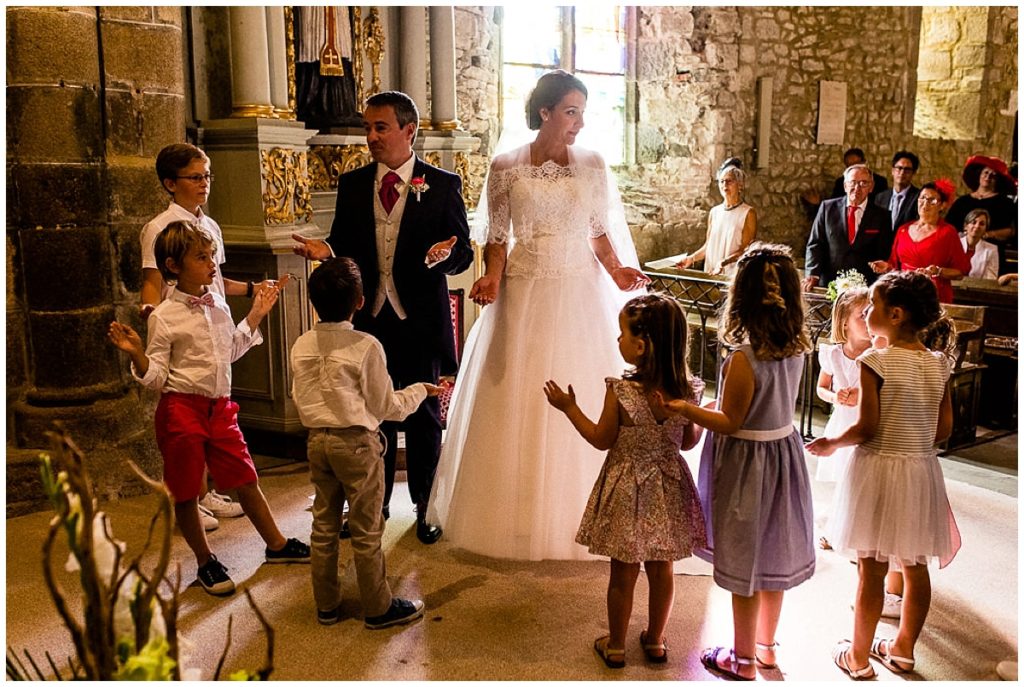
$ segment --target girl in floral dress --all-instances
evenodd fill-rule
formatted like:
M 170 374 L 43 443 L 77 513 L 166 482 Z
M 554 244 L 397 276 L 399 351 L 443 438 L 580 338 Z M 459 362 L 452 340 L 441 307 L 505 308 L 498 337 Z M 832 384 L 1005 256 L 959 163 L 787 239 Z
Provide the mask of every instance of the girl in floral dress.
M 625 666 L 625 636 L 628 628 L 636 582 L 642 562 L 650 586 L 648 627 L 639 636 L 647 661 L 658 663 L 668 661 L 664 633 L 674 597 L 673 561 L 690 556 L 695 548 L 705 546 L 705 527 L 694 482 L 679 450 L 692 448 L 700 438 L 701 428 L 677 414 L 671 414 L 664 409 L 664 398 L 699 401 L 704 383 L 690 378 L 686 364 L 687 322 L 678 304 L 664 296 L 648 295 L 631 299 L 619 314 L 619 350 L 626 362 L 634 366 L 622 379 L 608 378 L 603 410 L 597 423 L 589 420 L 576 403 L 572 385 L 566 393 L 553 381 L 546 382 L 545 393 L 550 404 L 565 414 L 585 440 L 600 451 L 610 449 L 587 504 L 575 541 L 589 548 L 590 553 L 612 558 L 607 602 L 610 634 L 596 639 L 594 649 L 610 669 Z

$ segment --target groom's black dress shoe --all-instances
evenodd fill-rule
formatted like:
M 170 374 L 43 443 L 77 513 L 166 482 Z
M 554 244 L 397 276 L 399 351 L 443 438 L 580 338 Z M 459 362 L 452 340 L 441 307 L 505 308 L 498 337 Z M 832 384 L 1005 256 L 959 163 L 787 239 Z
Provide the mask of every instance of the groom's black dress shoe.
M 422 519 L 418 517 L 417 522 L 416 534 L 419 541 L 425 544 L 432 544 L 439 540 L 443 532 L 441 528 L 437 526 L 428 524 Z

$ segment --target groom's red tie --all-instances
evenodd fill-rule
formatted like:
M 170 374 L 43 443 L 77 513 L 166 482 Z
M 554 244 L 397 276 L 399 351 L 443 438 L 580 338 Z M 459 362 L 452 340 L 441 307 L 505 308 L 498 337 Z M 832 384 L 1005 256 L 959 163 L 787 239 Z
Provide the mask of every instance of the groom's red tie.
M 400 195 L 396 185 L 401 182 L 400 176 L 391 170 L 382 178 L 379 194 L 381 202 L 386 214 L 390 214 Z

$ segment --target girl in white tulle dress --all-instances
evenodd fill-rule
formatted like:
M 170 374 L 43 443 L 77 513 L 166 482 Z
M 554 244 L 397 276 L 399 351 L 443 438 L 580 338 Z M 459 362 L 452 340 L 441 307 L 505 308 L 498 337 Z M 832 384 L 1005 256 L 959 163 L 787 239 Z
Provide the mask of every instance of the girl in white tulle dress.
M 599 419 L 594 423 L 576 404 L 573 385 L 565 392 L 551 379 L 544 385 L 548 402 L 567 416 L 573 426 L 590 445 L 609 452 L 585 509 L 576 539 L 593 553 L 611 558 L 607 602 L 609 634 L 596 639 L 594 649 L 609 668 L 625 667 L 625 638 L 629 624 L 636 582 L 642 563 L 649 585 L 648 625 L 639 638 L 648 662 L 667 662 L 666 628 L 674 597 L 673 561 L 691 556 L 694 549 L 706 546 L 705 524 L 693 478 L 679 451 L 695 447 L 703 430 L 680 415 L 674 415 L 663 409 L 665 399 L 682 399 L 699 404 L 704 382 L 690 377 L 687 367 L 687 324 L 683 311 L 673 299 L 658 295 L 645 295 L 630 300 L 619 315 L 619 351 L 632 368 L 621 378 L 606 378 L 607 390 Z
M 861 376 L 858 420 L 838 438 L 821 437 L 807 445 L 808 452 L 826 457 L 842 446 L 857 446 L 838 484 L 833 517 L 828 526 L 829 541 L 837 551 L 857 558 L 860 578 L 854 610 L 853 641 L 842 640 L 833 651 L 833 662 L 853 679 L 871 679 L 875 674 L 869 655 L 895 673 L 911 672 L 914 667 L 914 648 L 922 630 L 930 602 L 929 560 L 937 557 L 944 566 L 955 554 L 960 541 L 949 507 L 935 445 L 950 435 L 953 413 L 947 384 L 952 366 L 948 352 L 953 327 L 941 311 L 935 287 L 929 278 L 913 271 L 885 274 L 872 285 L 866 319 L 870 335 L 886 337 L 888 348 L 869 350 L 858 359 Z M 903 569 L 904 593 L 899 629 L 895 640 L 873 637 L 883 606 L 885 576 L 891 565 Z M 939 350 L 931 350 L 921 341 L 926 340 Z
M 863 317 L 864 311 L 869 303 L 867 288 L 854 287 L 846 290 L 835 301 L 832 312 L 832 339 L 835 343 L 820 345 L 818 353 L 820 368 L 816 391 L 819 398 L 833 405 L 833 410 L 825 427 L 823 437 L 837 437 L 856 421 L 859 395 L 859 369 L 855 359 L 870 347 L 871 343 Z M 852 446 L 835 450 L 831 457 L 819 459 L 815 476 L 818 481 L 835 482 L 842 473 L 853 450 Z M 823 549 L 830 548 L 827 538 L 823 537 L 818 541 Z
M 493 557 L 532 560 L 594 558 L 574 540 L 578 523 L 602 462 L 602 454 L 586 444 L 541 396 L 545 381 L 556 375 L 574 384 L 581 409 L 596 415 L 606 392 L 602 379 L 620 374 L 626 365 L 615 345 L 618 312 L 629 296 L 622 292 L 639 290 L 648 281 L 640 271 L 613 185 L 600 155 L 572 146 L 583 121 L 587 88 L 566 72 L 551 72 L 540 79 L 526 108 L 531 129 L 539 129 L 536 141 L 493 159 L 487 185 L 488 228 L 484 238 L 486 273 L 473 286 L 469 297 L 485 307 L 470 333 L 452 397 L 446 435 L 429 502 L 427 521 L 443 526 L 446 540 L 458 547 Z

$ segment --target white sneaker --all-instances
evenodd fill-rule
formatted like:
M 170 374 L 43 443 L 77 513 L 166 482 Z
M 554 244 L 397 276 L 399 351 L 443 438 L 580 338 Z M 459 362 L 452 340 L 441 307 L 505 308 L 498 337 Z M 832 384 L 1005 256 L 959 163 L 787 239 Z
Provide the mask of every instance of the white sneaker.
M 900 618 L 902 606 L 902 597 L 895 594 L 887 593 L 886 592 L 881 617 L 896 619 Z
M 211 488 L 199 501 L 200 506 L 204 507 L 213 515 L 218 518 L 226 517 L 229 518 L 240 517 L 245 514 L 239 503 L 235 502 L 229 497 L 218 493 Z
M 202 505 L 199 505 L 200 518 L 205 531 L 209 532 L 215 530 L 220 526 L 218 521 L 211 511 Z

